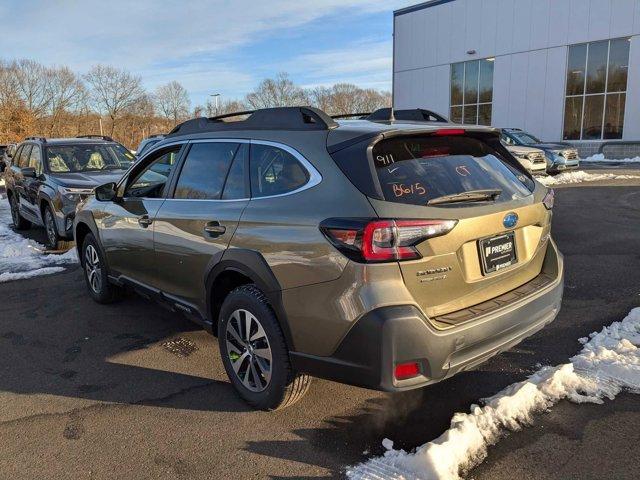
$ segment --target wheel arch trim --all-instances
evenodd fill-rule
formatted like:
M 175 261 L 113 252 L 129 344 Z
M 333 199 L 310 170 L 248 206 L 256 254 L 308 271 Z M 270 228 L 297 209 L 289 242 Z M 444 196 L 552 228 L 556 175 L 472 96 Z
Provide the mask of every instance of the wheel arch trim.
M 252 250 L 231 248 L 220 254 L 214 256 L 209 263 L 205 277 L 206 313 L 213 325 L 217 324 L 217 319 L 212 317 L 214 306 L 212 301 L 213 287 L 216 280 L 225 272 L 236 272 L 248 278 L 264 293 L 275 313 L 288 345 L 289 350 L 294 350 L 293 341 L 282 299 L 282 288 L 266 260 L 260 253 Z

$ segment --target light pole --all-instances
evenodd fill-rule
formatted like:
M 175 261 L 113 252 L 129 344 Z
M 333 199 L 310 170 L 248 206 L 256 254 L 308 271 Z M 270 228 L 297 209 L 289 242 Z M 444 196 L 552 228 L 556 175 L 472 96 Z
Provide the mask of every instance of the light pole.
M 220 113 L 219 112 L 219 98 L 221 95 L 220 93 L 216 93 L 214 94 L 210 94 L 210 96 L 215 98 L 215 104 L 216 114 Z

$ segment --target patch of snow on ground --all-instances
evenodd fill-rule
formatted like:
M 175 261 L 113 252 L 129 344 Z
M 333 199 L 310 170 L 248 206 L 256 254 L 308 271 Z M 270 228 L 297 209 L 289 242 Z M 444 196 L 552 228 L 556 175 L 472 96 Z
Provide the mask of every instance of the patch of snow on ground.
M 347 470 L 347 477 L 352 480 L 428 480 L 441 479 L 454 480 L 484 460 L 489 446 L 496 443 L 506 430 L 516 430 L 531 423 L 533 414 L 548 409 L 563 398 L 578 403 L 602 403 L 604 398 L 612 399 L 624 389 L 634 393 L 640 393 L 640 308 L 635 308 L 620 322 L 616 322 L 598 332 L 579 340 L 584 346 L 581 352 L 570 359 L 570 363 L 540 369 L 526 380 L 509 386 L 494 396 L 483 401 L 484 406 L 472 405 L 469 413 L 456 413 L 452 419 L 450 428 L 438 438 L 419 447 L 411 453 L 393 449 L 393 442 L 386 438 L 382 444 L 387 450 L 384 455 Z
M 640 175 L 632 175 L 608 173 L 591 173 L 579 170 L 575 170 L 577 171 L 565 172 L 555 176 L 539 177 L 538 180 L 546 186 L 550 186 L 564 184 L 570 184 L 608 180 L 640 179 Z
M 608 159 L 602 154 L 597 154 L 580 160 L 581 162 L 606 163 L 640 163 L 640 157 L 629 158 L 623 159 Z
M 12 221 L 8 202 L 5 195 L 0 192 L 0 283 L 20 279 L 60 272 L 64 269 L 62 265 L 74 263 L 78 261 L 75 248 L 61 255 L 51 254 L 43 254 L 44 247 L 35 241 L 25 238 L 11 228 Z

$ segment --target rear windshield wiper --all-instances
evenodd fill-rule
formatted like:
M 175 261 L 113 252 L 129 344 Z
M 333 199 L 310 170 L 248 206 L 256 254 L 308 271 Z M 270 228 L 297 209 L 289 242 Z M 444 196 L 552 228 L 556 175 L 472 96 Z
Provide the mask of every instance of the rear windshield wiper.
M 462 202 L 471 202 L 491 200 L 495 200 L 503 191 L 499 189 L 481 189 L 477 190 L 473 190 L 452 194 L 442 196 L 431 199 L 427 202 L 427 205 L 433 205 Z

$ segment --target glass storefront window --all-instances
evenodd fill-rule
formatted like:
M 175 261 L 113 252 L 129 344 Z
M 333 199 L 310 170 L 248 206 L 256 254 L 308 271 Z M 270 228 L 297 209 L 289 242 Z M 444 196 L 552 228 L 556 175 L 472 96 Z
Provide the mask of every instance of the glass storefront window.
M 622 139 L 627 84 L 630 38 L 617 39 L 570 46 L 568 56 L 563 139 L 568 140 Z
M 450 103 L 450 118 L 453 122 L 458 123 L 490 125 L 492 114 L 493 84 L 494 58 L 478 60 L 451 64 Z

